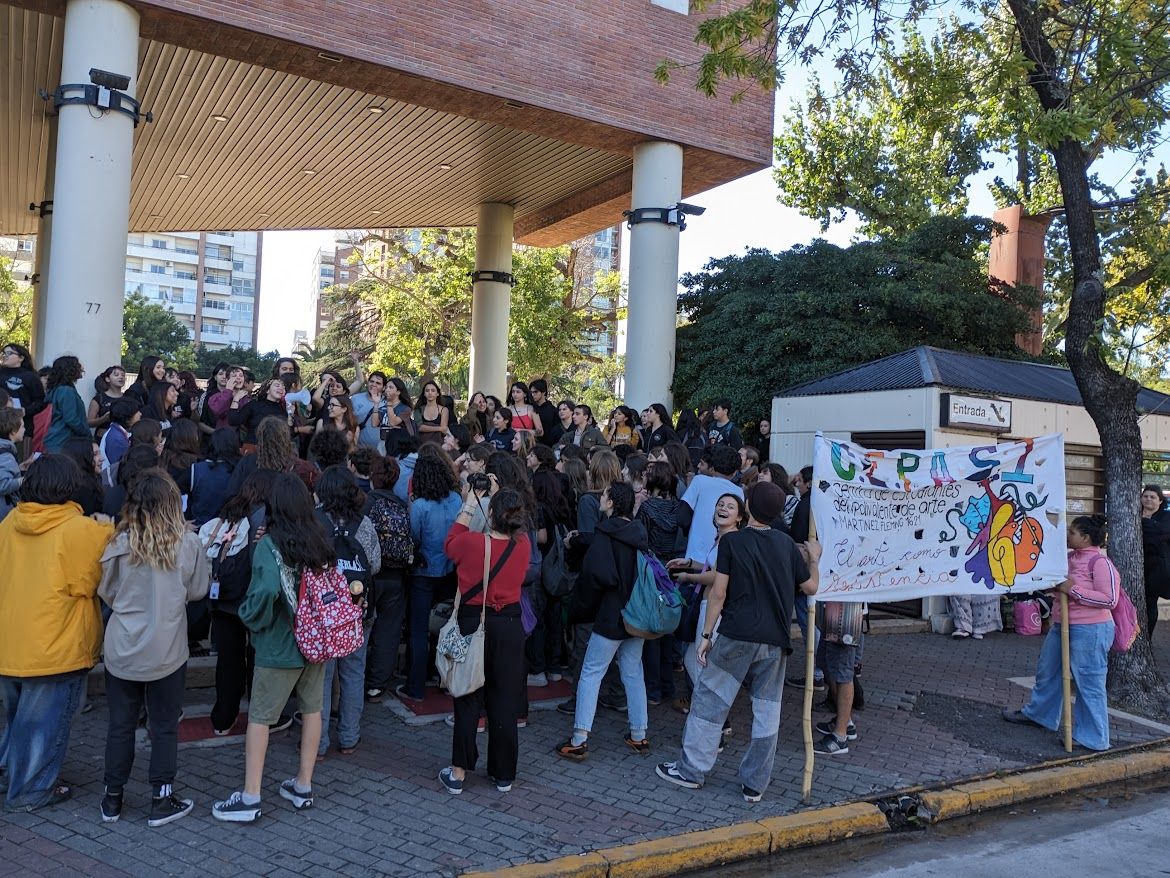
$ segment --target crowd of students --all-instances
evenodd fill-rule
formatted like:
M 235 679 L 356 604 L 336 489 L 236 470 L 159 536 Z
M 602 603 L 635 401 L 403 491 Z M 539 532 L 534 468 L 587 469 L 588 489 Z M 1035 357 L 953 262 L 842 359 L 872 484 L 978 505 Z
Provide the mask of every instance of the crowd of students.
M 283 359 L 263 378 L 225 362 L 214 369 L 205 386 L 154 356 L 143 360 L 134 381 L 120 365 L 102 371 L 88 404 L 81 396 L 82 363 L 66 355 L 39 375 L 24 347 L 9 344 L 0 367 L 0 667 L 7 718 L 0 746 L 7 809 L 38 809 L 72 795 L 58 780 L 73 715 L 85 701 L 85 675 L 102 658 L 109 715 L 101 819 L 119 820 L 140 721 L 151 731 L 149 824 L 162 825 L 189 813 L 194 803 L 175 793 L 178 730 L 188 657 L 209 641 L 216 657 L 213 732 L 230 734 L 248 697 L 244 784 L 211 808 L 218 819 L 247 822 L 259 818 L 268 733 L 301 721 L 300 771 L 278 789 L 298 809 L 313 805 L 313 767 L 332 750 L 347 756 L 360 747 L 363 705 L 389 697 L 418 702 L 436 685 L 432 617 L 455 613 L 463 633 L 485 628 L 485 686 L 454 701 L 452 759 L 439 775 L 446 790 L 459 794 L 478 761 L 477 734 L 486 729 L 488 778 L 502 792 L 515 782 L 530 688 L 568 678 L 575 694 L 557 709 L 572 718 L 555 753 L 575 762 L 588 758 L 597 707 L 623 710 L 630 721 L 624 744 L 643 756 L 652 750 L 648 705 L 668 701 L 687 716 L 682 752 L 656 769 L 669 782 L 697 788 L 730 734 L 727 715 L 738 685 L 748 679 L 755 719 L 740 773 L 746 799 L 759 800 L 772 770 L 791 618 L 817 586 L 819 547 L 808 539 L 808 502 L 761 442 L 745 446 L 724 398 L 701 416 L 684 410 L 675 424 L 662 403 L 639 412 L 619 405 L 600 426 L 588 405 L 551 400 L 544 380 L 512 383 L 507 401 L 475 392 L 462 414 L 434 381 L 423 381 L 416 401 L 401 378 L 367 370 L 356 356 L 352 381 L 330 369 L 306 387 L 295 359 Z M 302 578 L 337 567 L 365 609 L 362 648 L 334 662 L 310 664 L 299 649 L 292 625 Z M 687 600 L 679 628 L 656 640 L 632 635 L 621 619 L 645 552 L 663 561 Z M 572 587 L 550 587 L 554 575 Z

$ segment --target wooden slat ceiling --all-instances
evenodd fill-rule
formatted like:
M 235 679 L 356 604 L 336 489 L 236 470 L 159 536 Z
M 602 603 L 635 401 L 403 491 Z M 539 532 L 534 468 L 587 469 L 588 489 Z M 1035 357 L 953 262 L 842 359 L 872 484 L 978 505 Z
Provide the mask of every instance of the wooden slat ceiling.
M 479 202 L 500 201 L 514 204 L 518 218 L 631 168 L 630 156 L 579 146 L 157 42 L 141 42 L 138 93 L 143 109 L 154 112 L 155 122 L 139 126 L 135 140 L 130 223 L 133 231 L 396 227 L 474 225 Z M 43 197 L 47 127 L 38 90 L 52 91 L 58 83 L 63 21 L 4 5 L 0 18 L 0 82 L 4 83 L 0 111 L 0 234 L 32 234 L 38 225 L 27 204 Z

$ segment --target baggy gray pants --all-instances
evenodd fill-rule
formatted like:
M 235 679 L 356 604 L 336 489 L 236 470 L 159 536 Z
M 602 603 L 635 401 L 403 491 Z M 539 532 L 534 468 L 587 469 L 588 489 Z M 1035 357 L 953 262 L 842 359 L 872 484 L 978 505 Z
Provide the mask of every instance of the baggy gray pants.
M 716 761 L 723 724 L 745 678 L 750 674 L 750 691 L 753 715 L 751 741 L 739 767 L 739 778 L 743 785 L 758 792 L 765 791 L 770 781 L 776 752 L 787 656 L 781 647 L 734 640 L 720 634 L 707 657 L 707 666 L 701 669 L 683 734 L 682 748 L 677 768 L 687 779 L 702 783 Z

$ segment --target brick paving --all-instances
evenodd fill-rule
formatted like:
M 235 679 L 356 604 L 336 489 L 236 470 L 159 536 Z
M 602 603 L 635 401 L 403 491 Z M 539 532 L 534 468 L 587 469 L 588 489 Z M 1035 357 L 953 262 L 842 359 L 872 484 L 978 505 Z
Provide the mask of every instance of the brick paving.
M 744 804 L 734 772 L 750 725 L 748 700 L 741 698 L 732 714 L 735 735 L 702 790 L 691 792 L 666 784 L 654 776 L 653 763 L 676 756 L 683 718 L 666 704 L 651 708 L 652 757 L 642 758 L 623 747 L 624 716 L 600 710 L 587 760 L 579 765 L 556 758 L 551 748 L 568 734 L 570 718 L 548 710 L 533 710 L 529 727 L 521 732 L 521 770 L 513 791 L 502 795 L 486 782 L 483 766 L 459 798 L 441 791 L 435 774 L 449 759 L 450 730 L 443 722 L 409 726 L 386 704 L 366 706 L 361 747 L 351 758 L 330 753 L 315 775 L 316 807 L 300 814 L 277 795 L 277 781 L 295 773 L 298 730 L 273 735 L 266 768 L 265 813 L 256 825 L 220 824 L 210 816 L 210 802 L 241 785 L 243 768 L 242 739 L 181 746 L 178 791 L 197 800 L 194 815 L 163 828 L 147 829 L 146 745 L 140 749 L 121 822 L 103 826 L 98 815 L 105 716 L 105 697 L 97 696 L 95 711 L 77 718 L 62 778 L 76 786 L 72 801 L 34 814 L 0 814 L 0 874 L 119 876 L 190 875 L 375 876 L 456 875 L 465 870 L 524 863 L 798 810 L 804 751 L 799 726 L 800 690 L 788 689 L 775 772 L 763 803 Z M 1023 704 L 1027 691 L 1007 678 L 1032 676 L 1040 639 L 993 634 L 981 642 L 958 642 L 930 634 L 875 635 L 867 642 L 863 674 L 868 706 L 855 717 L 860 735 L 847 756 L 817 759 L 813 805 L 831 804 L 921 784 L 931 784 L 1063 757 L 1063 751 L 1052 732 L 1002 723 L 999 708 Z M 1158 731 L 1116 719 L 1112 726 L 1115 747 L 1157 738 Z M 209 690 L 190 690 L 191 707 L 208 701 Z M 1170 650 L 1159 650 L 1165 666 Z

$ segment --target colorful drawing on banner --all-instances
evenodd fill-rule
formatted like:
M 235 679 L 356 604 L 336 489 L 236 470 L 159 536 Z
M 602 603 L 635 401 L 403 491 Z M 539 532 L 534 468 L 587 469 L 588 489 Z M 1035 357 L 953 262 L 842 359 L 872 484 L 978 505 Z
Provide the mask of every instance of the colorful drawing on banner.
M 813 512 L 824 551 L 821 598 L 839 600 L 899 600 L 936 594 L 969 594 L 987 590 L 1026 591 L 1052 587 L 1067 575 L 1064 535 L 1065 492 L 1062 437 L 1055 435 L 1003 444 L 926 450 L 875 451 L 818 436 L 814 464 Z

